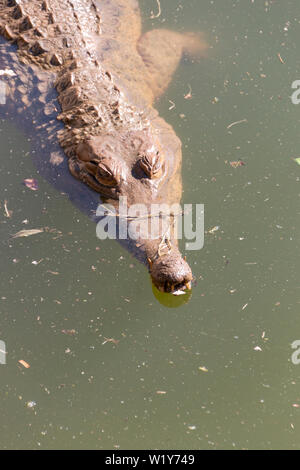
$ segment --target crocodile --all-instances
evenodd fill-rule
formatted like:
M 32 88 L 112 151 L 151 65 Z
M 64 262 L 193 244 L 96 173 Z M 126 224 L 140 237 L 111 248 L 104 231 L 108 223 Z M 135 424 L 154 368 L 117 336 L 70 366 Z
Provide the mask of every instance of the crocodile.
M 49 177 L 49 163 L 41 155 L 48 155 L 51 147 L 51 165 L 64 168 L 57 145 L 62 148 L 75 185 L 71 183 L 64 170 L 58 171 L 62 190 L 68 185 L 68 193 L 76 193 L 77 200 L 85 198 L 83 188 L 102 200 L 116 206 L 120 199 L 126 197 L 128 207 L 134 204 L 167 204 L 172 205 L 180 202 L 182 194 L 181 169 L 182 152 L 180 140 L 173 129 L 158 113 L 154 106 L 156 101 L 166 90 L 183 55 L 194 57 L 204 56 L 208 47 L 204 36 L 200 33 L 181 33 L 164 29 L 156 29 L 143 33 L 138 0 L 0 0 L 0 33 L 2 37 L 0 47 L 0 69 L 12 71 L 9 81 L 8 102 L 19 114 L 23 126 L 31 129 L 31 133 L 39 144 L 35 153 L 42 173 Z M 167 237 L 161 231 L 155 239 L 139 238 L 130 242 L 141 260 L 148 266 L 153 283 L 159 290 L 170 293 L 191 289 L 193 275 L 190 267 L 180 252 L 175 232 Z

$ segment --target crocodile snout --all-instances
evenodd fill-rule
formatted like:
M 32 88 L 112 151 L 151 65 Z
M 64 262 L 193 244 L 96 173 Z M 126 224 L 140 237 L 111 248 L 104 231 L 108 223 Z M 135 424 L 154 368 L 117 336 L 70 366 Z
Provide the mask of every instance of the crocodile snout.
M 150 272 L 153 283 L 159 290 L 163 292 L 175 294 L 178 292 L 191 290 L 193 277 L 191 269 L 187 262 L 182 257 L 180 253 L 177 250 L 158 258 L 150 263 Z

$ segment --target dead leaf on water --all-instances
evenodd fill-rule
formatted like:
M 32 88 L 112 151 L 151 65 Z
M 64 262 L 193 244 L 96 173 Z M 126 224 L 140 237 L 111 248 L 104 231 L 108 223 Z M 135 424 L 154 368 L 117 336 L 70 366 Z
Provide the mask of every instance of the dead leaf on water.
M 25 186 L 32 190 L 32 191 L 36 191 L 40 188 L 38 188 L 38 184 L 37 180 L 33 179 L 26 179 L 22 182 L 24 182 Z
M 118 345 L 119 342 L 120 341 L 113 338 L 108 338 L 104 337 L 104 342 L 101 344 L 104 345 L 107 343 L 112 343 L 116 345 Z
M 220 228 L 220 226 L 216 226 L 214 227 L 208 231 L 209 234 L 213 234 L 219 230 Z
M 18 232 L 14 235 L 11 237 L 14 238 L 27 237 L 31 236 L 44 232 L 44 229 L 34 229 L 30 230 L 22 230 Z
M 30 366 L 27 362 L 23 360 L 20 360 L 18 361 L 19 363 L 20 364 L 25 368 L 27 369 L 31 367 Z
M 236 161 L 234 161 L 230 162 L 230 166 L 234 168 L 238 168 L 246 165 L 246 163 L 240 160 Z
M 77 334 L 77 331 L 74 329 L 65 329 L 61 330 L 62 333 L 66 335 L 73 336 Z

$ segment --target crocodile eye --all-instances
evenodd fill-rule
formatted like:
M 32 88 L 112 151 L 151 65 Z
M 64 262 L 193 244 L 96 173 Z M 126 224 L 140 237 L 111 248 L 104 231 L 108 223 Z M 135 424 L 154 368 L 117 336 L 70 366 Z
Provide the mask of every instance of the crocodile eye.
M 162 155 L 158 152 L 157 153 L 153 153 L 144 155 L 141 159 L 140 162 L 140 166 L 148 177 L 152 179 L 157 178 L 161 175 L 164 159 Z
M 96 179 L 102 184 L 106 186 L 114 187 L 118 186 L 124 177 L 123 173 L 123 169 L 121 163 L 110 159 L 104 159 L 98 163 L 96 175 Z

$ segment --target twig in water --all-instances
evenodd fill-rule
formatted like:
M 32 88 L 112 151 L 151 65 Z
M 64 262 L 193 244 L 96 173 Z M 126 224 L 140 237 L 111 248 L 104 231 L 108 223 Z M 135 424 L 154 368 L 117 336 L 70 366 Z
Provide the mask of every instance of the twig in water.
M 8 210 L 7 206 L 7 202 L 5 199 L 4 204 L 5 216 L 8 218 L 10 218 L 12 214 L 12 212 Z
M 227 129 L 229 129 L 234 126 L 241 123 L 246 122 L 247 122 L 247 119 L 244 119 L 234 122 L 227 126 Z

